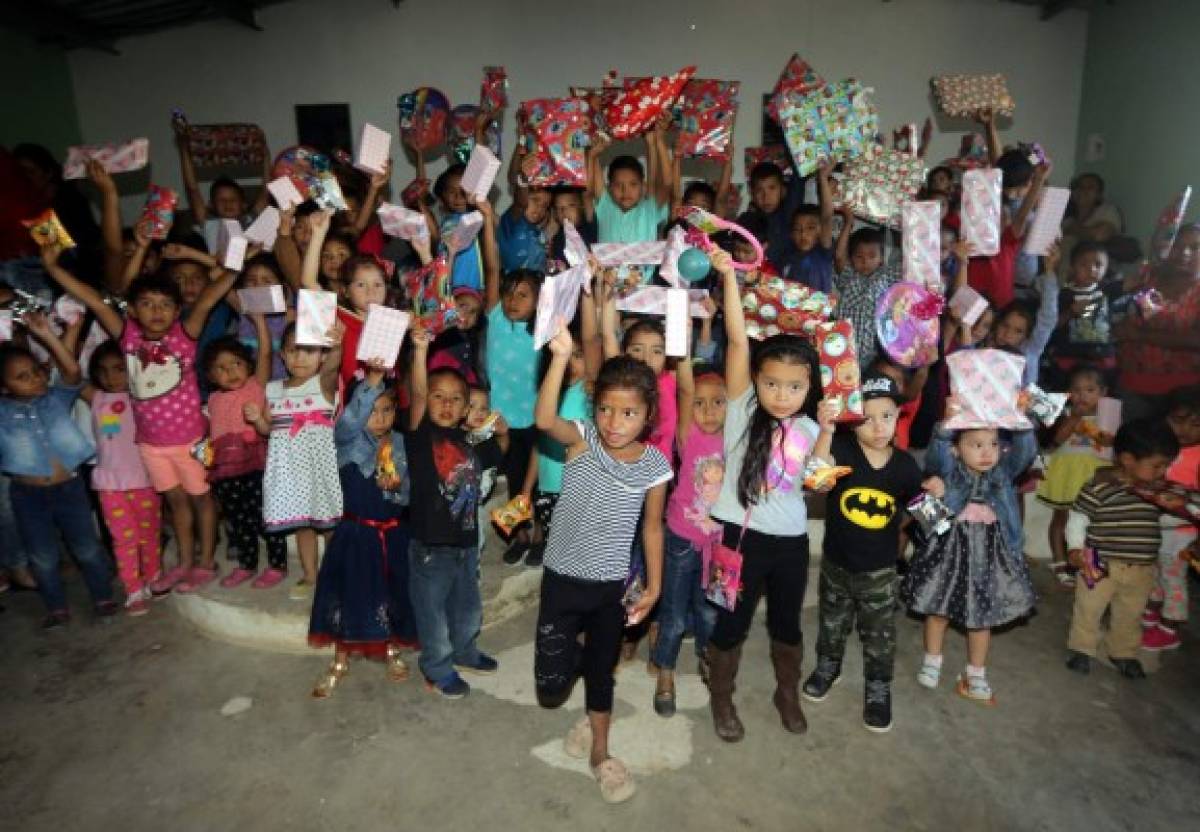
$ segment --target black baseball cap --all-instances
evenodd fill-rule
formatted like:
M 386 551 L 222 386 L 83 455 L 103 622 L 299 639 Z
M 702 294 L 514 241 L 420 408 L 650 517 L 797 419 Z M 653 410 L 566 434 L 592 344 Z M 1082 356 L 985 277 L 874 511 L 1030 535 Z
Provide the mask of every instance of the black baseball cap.
M 881 398 L 888 398 L 900 405 L 904 400 L 897 383 L 889 376 L 881 373 L 872 373 L 865 378 L 861 385 L 863 401 Z

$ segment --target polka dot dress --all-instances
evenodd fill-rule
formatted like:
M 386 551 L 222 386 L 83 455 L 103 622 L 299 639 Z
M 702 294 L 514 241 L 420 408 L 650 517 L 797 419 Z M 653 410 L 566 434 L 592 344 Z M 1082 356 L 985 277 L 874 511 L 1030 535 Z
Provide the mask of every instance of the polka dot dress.
M 318 375 L 298 387 L 288 389 L 281 380 L 268 383 L 266 393 L 272 426 L 263 481 L 264 498 L 263 505 L 264 522 L 268 531 L 283 531 L 300 527 L 331 528 L 342 514 L 342 494 L 338 474 L 333 428 L 335 404 L 326 399 Z
M 968 629 L 990 629 L 1027 615 L 1032 609 L 1036 600 L 1024 557 L 1010 555 L 1002 532 L 991 509 L 980 503 L 970 503 L 960 514 L 949 531 L 933 540 L 915 555 L 901 588 L 901 600 L 914 612 L 945 617 L 955 624 Z

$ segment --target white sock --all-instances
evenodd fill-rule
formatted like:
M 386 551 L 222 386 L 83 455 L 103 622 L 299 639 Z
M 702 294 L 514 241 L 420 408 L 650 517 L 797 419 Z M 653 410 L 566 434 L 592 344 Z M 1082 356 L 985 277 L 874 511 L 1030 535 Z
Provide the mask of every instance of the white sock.
M 966 672 L 969 677 L 982 679 L 985 678 L 986 668 L 984 667 L 978 667 L 968 664 L 966 667 Z
M 924 663 L 933 667 L 940 668 L 942 665 L 943 656 L 926 653 L 924 657 Z

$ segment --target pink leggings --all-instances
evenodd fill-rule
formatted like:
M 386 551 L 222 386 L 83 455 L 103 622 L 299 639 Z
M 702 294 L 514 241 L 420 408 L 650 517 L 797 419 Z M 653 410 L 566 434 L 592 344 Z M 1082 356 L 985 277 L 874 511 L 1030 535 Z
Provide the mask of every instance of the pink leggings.
M 157 577 L 161 568 L 161 545 L 160 541 L 161 503 L 159 496 L 151 487 L 126 491 L 99 491 L 98 495 L 106 524 L 113 539 L 113 548 L 119 575 L 127 594 L 138 592 L 150 581 Z

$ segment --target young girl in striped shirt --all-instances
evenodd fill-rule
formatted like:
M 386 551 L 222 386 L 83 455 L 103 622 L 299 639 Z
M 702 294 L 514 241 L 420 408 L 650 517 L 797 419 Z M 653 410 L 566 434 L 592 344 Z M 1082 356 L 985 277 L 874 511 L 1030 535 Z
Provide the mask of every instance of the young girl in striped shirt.
M 657 602 L 661 587 L 663 546 L 662 520 L 671 466 L 664 454 L 646 441 L 659 401 L 655 374 L 646 364 L 627 356 L 612 357 L 602 365 L 594 386 L 595 422 L 563 420 L 557 413 L 560 390 L 572 350 L 572 339 L 563 325 L 549 345 L 553 356 L 537 399 L 535 415 L 538 428 L 566 447 L 561 491 L 545 555 L 537 630 L 534 674 L 539 702 L 546 707 L 559 707 L 570 693 L 578 670 L 584 678 L 587 715 L 568 734 L 563 747 L 569 756 L 588 759 L 606 802 L 620 802 L 631 798 L 635 785 L 624 763 L 608 754 L 608 738 L 613 701 L 613 670 L 619 657 L 623 627 L 640 623 Z M 647 577 L 640 593 L 629 582 L 633 540 L 643 508 L 642 537 Z M 584 635 L 581 662 L 577 665 L 580 632 Z

